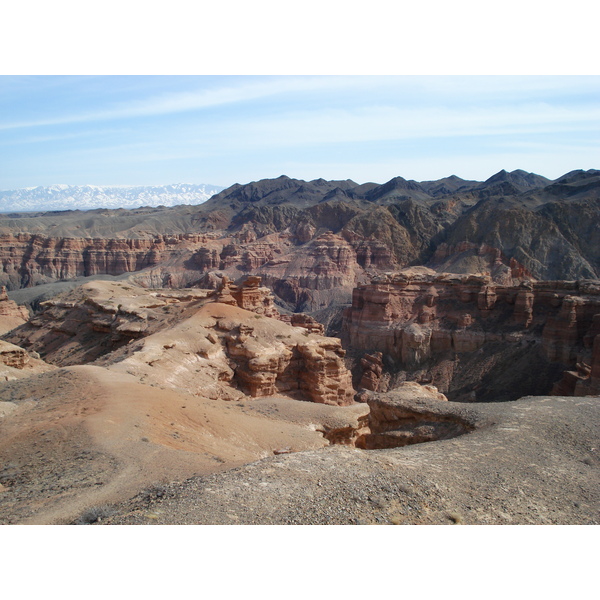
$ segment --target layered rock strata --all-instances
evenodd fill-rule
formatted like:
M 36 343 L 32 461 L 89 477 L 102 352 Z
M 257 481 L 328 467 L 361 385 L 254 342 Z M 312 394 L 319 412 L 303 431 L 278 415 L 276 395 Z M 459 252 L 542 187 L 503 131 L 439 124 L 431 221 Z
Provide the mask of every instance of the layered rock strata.
M 1 335 L 25 323 L 29 317 L 29 313 L 25 307 L 19 306 L 12 300 L 9 299 L 5 286 L 0 286 L 0 335 Z
M 600 282 L 592 280 L 574 281 L 527 281 L 518 285 L 504 286 L 495 284 L 489 276 L 438 274 L 423 267 L 374 278 L 371 284 L 360 286 L 354 291 L 352 307 L 345 310 L 343 332 L 351 348 L 364 352 L 381 352 L 397 365 L 398 369 L 407 372 L 425 371 L 418 375 L 425 380 L 433 380 L 446 393 L 450 388 L 450 383 L 460 362 L 467 363 L 466 357 L 481 350 L 483 360 L 493 361 L 491 356 L 508 348 L 531 347 L 531 353 L 547 364 L 556 363 L 555 370 L 558 376 L 565 368 L 585 359 L 591 367 L 594 338 L 594 315 L 600 313 Z
M 137 271 L 156 265 L 167 258 L 172 249 L 182 244 L 196 244 L 206 240 L 206 236 L 189 234 L 173 235 L 158 235 L 149 239 L 71 238 L 55 238 L 24 233 L 0 236 L 0 281 L 11 289 L 29 287 L 47 281 L 72 279 L 77 277 L 104 274 L 116 275 Z
M 257 271 L 265 283 L 281 298 L 296 308 L 305 306 L 312 310 L 329 304 L 340 295 L 348 298 L 357 280 L 357 272 L 363 272 L 357 261 L 356 253 L 350 244 L 340 236 L 330 232 L 326 232 L 294 251 L 271 260 L 260 267 Z
M 575 369 L 571 370 L 565 371 L 561 380 L 555 384 L 552 390 L 553 395 L 577 396 L 600 395 L 600 313 L 594 316 L 592 325 L 587 334 L 583 337 L 585 346 L 589 351 L 586 355 L 576 362 Z
M 411 382 L 406 382 L 393 391 L 385 394 L 366 392 L 362 397 L 362 401 L 368 403 L 370 409 L 368 423 L 370 432 L 356 441 L 357 448 L 372 449 L 394 448 L 414 444 L 449 439 L 472 431 L 474 427 L 470 421 L 447 409 L 447 398 L 432 386 L 424 386 Z
M 15 345 L 0 340 L 0 362 L 6 366 L 18 369 L 22 369 L 29 363 L 30 359 L 29 354 L 23 349 Z
M 373 391 L 378 391 L 380 384 L 383 371 L 382 354 L 380 351 L 373 354 L 365 354 L 361 360 L 362 376 L 358 387 L 361 389 Z
M 251 325 L 240 324 L 235 331 L 226 336 L 226 355 L 236 363 L 234 378 L 249 395 L 254 397 L 293 392 L 297 390 L 312 401 L 325 404 L 345 406 L 353 403 L 354 391 L 352 387 L 351 374 L 345 366 L 343 358 L 345 353 L 338 338 L 315 338 L 300 342 L 292 335 L 283 333 L 278 335 L 278 343 L 266 347 Z
M 312 319 L 301 315 L 289 325 L 280 320 L 269 290 L 261 286 L 259 277 L 250 277 L 243 285 L 233 286 L 225 277 L 219 290 L 146 290 L 124 282 L 96 282 L 85 284 L 60 298 L 43 303 L 44 310 L 27 324 L 11 333 L 9 339 L 32 351 L 39 351 L 47 361 L 60 366 L 83 364 L 94 361 L 108 368 L 129 373 L 152 385 L 172 387 L 184 392 L 229 400 L 286 393 L 319 403 L 344 406 L 353 403 L 354 391 L 350 373 L 346 367 L 340 340 L 321 336 Z

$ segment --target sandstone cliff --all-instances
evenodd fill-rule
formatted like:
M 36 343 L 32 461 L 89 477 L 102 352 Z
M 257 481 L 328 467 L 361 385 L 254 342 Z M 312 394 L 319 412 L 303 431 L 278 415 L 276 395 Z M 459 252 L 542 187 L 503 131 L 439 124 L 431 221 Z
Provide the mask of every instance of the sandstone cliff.
M 26 308 L 19 306 L 13 301 L 8 298 L 7 292 L 5 286 L 0 286 L 0 335 L 5 333 L 25 323 L 29 317 L 29 314 Z
M 204 236 L 198 235 L 156 236 L 150 239 L 72 238 L 54 238 L 41 235 L 20 233 L 0 236 L 0 281 L 10 289 L 32 286 L 43 282 L 72 279 L 76 277 L 103 274 L 117 275 L 137 271 L 156 265 L 170 256 L 174 247 L 181 244 L 198 243 L 204 240 Z
M 600 283 L 596 281 L 524 281 L 518 285 L 496 285 L 489 276 L 440 274 L 421 268 L 378 277 L 370 284 L 359 286 L 354 292 L 352 307 L 344 312 L 344 337 L 355 352 L 381 352 L 396 377 L 411 377 L 423 382 L 433 382 L 442 392 L 463 400 L 509 399 L 525 392 L 548 393 L 563 371 L 579 362 L 592 366 L 595 335 L 594 316 L 600 312 Z M 364 382 L 373 381 L 373 369 L 368 363 L 362 366 Z

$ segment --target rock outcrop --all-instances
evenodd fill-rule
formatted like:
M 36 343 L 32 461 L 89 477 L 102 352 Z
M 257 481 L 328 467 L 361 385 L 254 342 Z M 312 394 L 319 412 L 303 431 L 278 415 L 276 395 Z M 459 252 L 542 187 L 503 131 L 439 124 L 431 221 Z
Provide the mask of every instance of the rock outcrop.
M 353 403 L 354 391 L 352 387 L 351 374 L 345 366 L 343 358 L 345 354 L 338 339 L 317 337 L 300 342 L 295 335 L 282 333 L 277 336 L 279 343 L 271 344 L 265 342 L 252 326 L 239 324 L 237 330 L 226 335 L 226 352 L 228 357 L 235 362 L 234 378 L 251 397 L 269 396 L 279 393 L 298 391 L 313 402 L 343 406 Z
M 22 348 L 4 341 L 0 341 L 0 363 L 13 368 L 22 369 L 29 363 L 30 359 L 29 354 Z
M 29 317 L 29 313 L 25 307 L 19 306 L 13 301 L 9 299 L 5 286 L 0 286 L 0 335 L 1 335 L 25 323 Z
M 370 432 L 357 440 L 356 446 L 366 449 L 375 449 L 392 448 L 426 442 L 453 438 L 473 430 L 472 424 L 466 419 L 454 414 L 444 405 L 448 399 L 433 386 L 423 386 L 413 382 L 406 382 L 391 392 L 380 394 L 369 392 L 363 395 L 362 401 L 368 403 L 370 409 L 368 423 Z
M 382 354 L 380 351 L 373 354 L 365 354 L 361 360 L 362 374 L 361 379 L 359 384 L 359 388 L 372 391 L 379 391 L 379 388 L 383 371 Z
M 349 298 L 352 289 L 356 283 L 357 273 L 362 271 L 357 261 L 356 253 L 350 244 L 340 236 L 327 231 L 301 247 L 285 255 L 273 259 L 262 265 L 257 271 L 265 283 L 283 300 L 297 309 L 306 310 L 314 310 L 323 306 L 328 306 L 332 301 L 342 296 Z
M 125 282 L 95 282 L 86 284 L 59 298 L 43 303 L 44 310 L 26 325 L 12 332 L 8 339 L 31 351 L 37 351 L 50 363 L 60 366 L 84 364 L 94 361 L 108 368 L 134 375 L 153 385 L 172 387 L 185 392 L 229 400 L 285 393 L 319 403 L 343 406 L 353 403 L 354 393 L 350 371 L 346 368 L 340 339 L 322 337 L 322 326 L 306 315 L 292 315 L 289 324 L 280 319 L 269 290 L 261 285 L 259 277 L 250 277 L 240 286 L 233 285 L 224 277 L 218 290 L 147 290 Z
M 582 355 L 578 355 L 574 370 L 565 371 L 561 380 L 555 384 L 552 390 L 552 395 L 577 396 L 600 395 L 600 313 L 594 315 L 592 325 L 583 339 L 585 348 L 589 351 Z M 572 328 L 567 331 L 567 337 L 573 339 Z M 556 346 L 552 346 L 553 351 Z
M 99 281 L 85 284 L 66 294 L 42 303 L 42 311 L 27 322 L 6 335 L 5 339 L 29 350 L 38 352 L 47 362 L 63 366 L 81 364 L 92 361 L 134 340 L 151 334 L 168 324 L 177 320 L 190 303 L 205 298 L 213 292 L 206 290 L 167 290 L 149 291 L 126 282 Z

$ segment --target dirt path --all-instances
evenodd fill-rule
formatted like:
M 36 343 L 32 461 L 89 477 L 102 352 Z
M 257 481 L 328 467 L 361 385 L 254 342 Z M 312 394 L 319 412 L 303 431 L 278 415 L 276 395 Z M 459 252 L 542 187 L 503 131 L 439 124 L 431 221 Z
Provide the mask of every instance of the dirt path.
M 299 451 L 328 445 L 321 431 L 331 428 L 352 426 L 365 411 L 363 404 L 345 409 L 283 399 L 267 399 L 236 403 L 210 400 L 138 383 L 134 377 L 92 365 L 59 369 L 15 383 L 8 383 L 0 389 L 1 403 L 15 408 L 0 420 L 0 523 L 69 523 L 88 511 L 97 511 L 108 504 L 121 502 L 146 488 L 230 469 L 267 457 L 278 451 Z

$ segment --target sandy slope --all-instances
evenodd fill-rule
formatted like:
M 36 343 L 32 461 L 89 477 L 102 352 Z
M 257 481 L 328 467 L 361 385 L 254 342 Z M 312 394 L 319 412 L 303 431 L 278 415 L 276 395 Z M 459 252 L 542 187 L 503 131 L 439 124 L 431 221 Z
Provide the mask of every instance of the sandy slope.
M 184 479 L 193 475 L 217 472 L 273 455 L 274 451 L 295 451 L 321 447 L 329 444 L 317 429 L 355 424 L 358 416 L 366 413 L 363 405 L 344 409 L 282 399 L 256 400 L 252 403 L 215 401 L 141 384 L 132 376 L 93 366 L 62 368 L 18 382 L 9 382 L 0 389 L 0 406 L 8 401 L 16 407 L 0 420 L 0 506 L 2 523 L 54 523 L 69 522 L 91 507 L 122 500 L 149 486 Z

